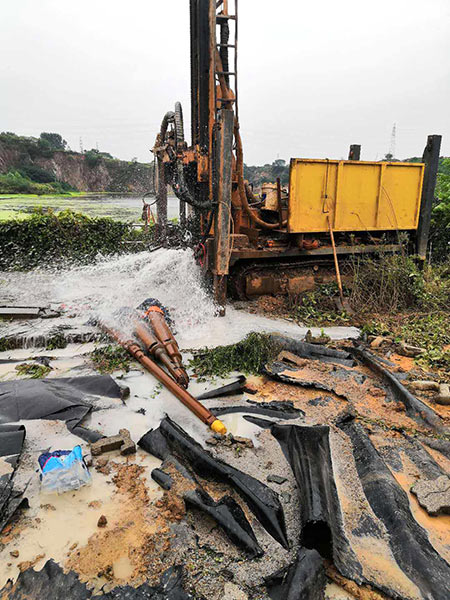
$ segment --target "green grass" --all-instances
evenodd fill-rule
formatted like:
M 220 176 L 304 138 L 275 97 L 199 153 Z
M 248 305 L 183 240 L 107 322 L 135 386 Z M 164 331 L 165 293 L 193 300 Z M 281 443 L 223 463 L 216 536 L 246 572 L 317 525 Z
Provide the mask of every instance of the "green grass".
M 242 340 L 235 344 L 224 346 L 220 346 L 213 348 L 204 348 L 194 352 L 194 356 L 190 361 L 189 365 L 199 377 L 199 380 L 209 377 L 225 377 L 230 373 L 234 371 L 238 371 L 244 374 L 257 374 L 261 372 L 265 364 L 274 359 L 281 349 L 281 346 L 275 342 L 272 336 L 262 333 L 251 332 Z
M 103 374 L 120 370 L 129 371 L 132 359 L 128 352 L 125 349 L 118 345 L 108 345 L 108 346 L 97 348 L 90 353 L 90 358 L 96 370 Z

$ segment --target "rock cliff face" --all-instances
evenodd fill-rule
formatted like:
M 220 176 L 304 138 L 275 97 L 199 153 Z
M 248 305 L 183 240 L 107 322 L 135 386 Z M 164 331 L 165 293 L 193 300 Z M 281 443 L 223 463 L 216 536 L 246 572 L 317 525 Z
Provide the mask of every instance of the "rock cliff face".
M 50 158 L 38 156 L 33 159 L 32 163 L 54 174 L 57 180 L 67 182 L 73 187 L 81 191 L 105 191 L 141 194 L 152 189 L 153 168 L 151 164 L 129 162 L 101 157 L 95 165 L 90 164 L 85 155 L 79 153 L 63 151 L 55 151 Z M 0 142 L 0 173 L 5 173 L 10 170 L 19 169 L 23 161 L 23 154 L 14 148 L 8 147 Z

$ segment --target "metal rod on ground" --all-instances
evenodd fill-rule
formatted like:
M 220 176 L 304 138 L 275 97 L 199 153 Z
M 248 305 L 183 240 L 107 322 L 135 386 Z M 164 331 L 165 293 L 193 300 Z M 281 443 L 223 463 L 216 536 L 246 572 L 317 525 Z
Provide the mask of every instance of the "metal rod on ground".
M 215 432 L 225 436 L 227 430 L 224 424 L 210 411 L 205 407 L 188 392 L 174 381 L 165 371 L 149 358 L 144 353 L 139 345 L 133 340 L 124 340 L 120 332 L 101 324 L 102 329 L 113 338 L 135 358 L 149 372 L 175 396 L 196 416 L 204 423 L 210 427 Z
M 344 298 L 341 278 L 338 260 L 333 231 L 331 223 L 330 215 L 328 214 L 327 216 L 332 246 L 335 266 L 336 276 L 341 302 L 344 308 Z

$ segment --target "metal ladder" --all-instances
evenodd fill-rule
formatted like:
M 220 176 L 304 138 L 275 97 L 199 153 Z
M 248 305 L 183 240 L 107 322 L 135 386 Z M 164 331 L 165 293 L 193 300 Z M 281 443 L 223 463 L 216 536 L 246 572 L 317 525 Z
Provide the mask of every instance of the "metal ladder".
M 215 76 L 216 86 L 219 82 L 220 75 L 224 77 L 228 87 L 234 93 L 234 99 L 231 101 L 234 105 L 236 117 L 238 119 L 238 81 L 237 68 L 238 46 L 238 0 L 216 0 L 216 25 L 219 30 L 218 35 L 216 32 L 216 45 L 220 56 L 222 60 L 223 70 L 218 71 L 215 64 Z M 230 70 L 229 50 L 233 52 L 233 70 Z M 234 23 L 232 30 L 232 39 L 230 44 L 230 22 Z M 219 99 L 223 102 L 229 102 L 231 100 Z M 230 14 L 230 8 L 235 10 Z M 216 108 L 217 106 L 217 97 L 216 99 Z

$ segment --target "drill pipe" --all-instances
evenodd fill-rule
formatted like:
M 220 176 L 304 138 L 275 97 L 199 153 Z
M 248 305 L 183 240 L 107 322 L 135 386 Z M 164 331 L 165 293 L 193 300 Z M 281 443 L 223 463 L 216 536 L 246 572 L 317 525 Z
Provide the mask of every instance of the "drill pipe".
M 214 432 L 225 435 L 227 430 L 225 426 L 220 420 L 189 393 L 175 382 L 166 372 L 153 361 L 145 355 L 140 346 L 133 340 L 124 340 L 120 333 L 102 324 L 103 330 L 113 338 L 133 356 L 148 371 L 174 395 L 192 412 L 204 423 L 208 425 Z
M 163 364 L 178 384 L 182 385 L 185 388 L 187 388 L 189 381 L 187 374 L 184 369 L 171 360 L 167 353 L 164 344 L 154 335 L 145 322 L 136 319 L 134 323 L 134 330 L 136 335 L 143 343 L 148 353 Z
M 148 321 L 155 335 L 164 346 L 166 351 L 173 363 L 181 369 L 183 369 L 181 353 L 180 353 L 178 345 L 168 325 L 163 312 L 158 306 L 150 306 L 144 313 L 142 317 L 143 319 Z

